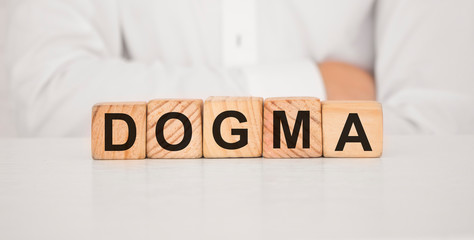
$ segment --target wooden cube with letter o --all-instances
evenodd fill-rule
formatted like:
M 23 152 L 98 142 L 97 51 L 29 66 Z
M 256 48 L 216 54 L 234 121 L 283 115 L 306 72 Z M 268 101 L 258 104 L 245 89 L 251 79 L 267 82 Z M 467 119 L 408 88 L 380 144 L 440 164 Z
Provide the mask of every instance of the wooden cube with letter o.
M 198 158 L 202 157 L 202 107 L 203 101 L 200 99 L 158 99 L 149 101 L 147 108 L 147 158 Z

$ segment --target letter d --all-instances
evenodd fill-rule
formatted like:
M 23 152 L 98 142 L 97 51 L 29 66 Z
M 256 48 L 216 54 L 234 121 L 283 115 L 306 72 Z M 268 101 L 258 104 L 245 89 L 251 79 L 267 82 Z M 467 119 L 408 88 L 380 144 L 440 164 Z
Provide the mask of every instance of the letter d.
M 124 151 L 132 147 L 136 139 L 136 125 L 133 119 L 129 115 L 122 113 L 105 113 L 105 151 Z M 113 120 L 122 120 L 126 122 L 128 127 L 128 132 L 129 132 L 127 141 L 123 144 L 113 144 Z

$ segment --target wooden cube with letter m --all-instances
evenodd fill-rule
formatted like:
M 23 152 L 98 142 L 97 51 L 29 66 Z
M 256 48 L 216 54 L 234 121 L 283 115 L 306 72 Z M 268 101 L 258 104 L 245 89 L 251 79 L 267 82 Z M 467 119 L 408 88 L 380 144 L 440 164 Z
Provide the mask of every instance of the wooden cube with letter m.
M 321 110 L 321 104 L 319 98 L 309 97 L 278 97 L 274 98 L 269 98 L 265 99 L 264 110 L 263 151 L 263 156 L 267 158 L 291 158 L 322 157 Z

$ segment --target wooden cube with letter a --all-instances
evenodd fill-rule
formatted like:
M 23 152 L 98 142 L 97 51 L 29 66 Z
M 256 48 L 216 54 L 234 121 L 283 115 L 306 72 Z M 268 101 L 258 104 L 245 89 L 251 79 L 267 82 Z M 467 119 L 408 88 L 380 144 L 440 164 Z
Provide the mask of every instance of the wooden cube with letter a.
M 326 157 L 380 157 L 383 150 L 383 120 L 382 107 L 380 103 L 373 101 L 326 101 L 322 103 L 323 155 Z
M 118 102 L 116 103 L 100 103 L 93 106 L 92 113 L 91 140 L 92 157 L 95 159 L 144 159 L 146 156 L 146 102 Z
M 147 122 L 147 158 L 202 158 L 202 99 L 160 99 L 158 100 L 153 100 L 148 103 Z
M 262 119 L 263 99 L 258 97 L 210 97 L 204 102 L 203 127 L 203 151 L 204 157 L 209 158 L 246 157 L 260 157 L 262 154 Z
M 321 103 L 318 98 L 310 97 L 280 97 L 278 98 L 265 98 L 264 109 L 263 150 L 263 156 L 267 158 L 291 158 L 318 157 L 322 157 L 322 142 L 321 119 Z

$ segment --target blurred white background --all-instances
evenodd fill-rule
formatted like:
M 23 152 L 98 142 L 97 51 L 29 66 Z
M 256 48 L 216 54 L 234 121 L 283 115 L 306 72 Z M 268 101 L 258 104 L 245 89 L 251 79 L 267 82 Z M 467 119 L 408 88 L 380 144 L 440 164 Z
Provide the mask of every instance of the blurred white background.
M 9 104 L 8 97 L 8 84 L 6 78 L 6 73 L 4 63 L 4 45 L 6 26 L 6 4 L 4 0 L 0 0 L 0 137 L 5 137 L 14 136 L 14 128 L 12 125 L 12 113 L 11 108 Z
M 280 96 L 315 96 L 325 99 L 325 85 L 335 81 L 326 76 L 323 80 L 318 64 L 331 61 L 347 63 L 372 74 L 376 81 L 377 100 L 383 104 L 385 133 L 408 134 L 459 134 L 474 133 L 473 89 L 474 63 L 474 0 L 441 1 L 341 0 L 336 1 L 322 0 L 301 1 L 287 0 L 246 0 L 176 1 L 164 0 L 144 1 L 122 0 L 118 1 L 0 0 L 0 137 L 84 137 L 90 134 L 90 109 L 95 103 L 113 101 L 145 101 L 155 98 L 204 98 L 215 95 L 250 95 L 263 97 Z M 343 80 L 354 82 L 353 74 Z

